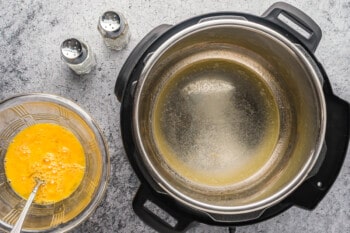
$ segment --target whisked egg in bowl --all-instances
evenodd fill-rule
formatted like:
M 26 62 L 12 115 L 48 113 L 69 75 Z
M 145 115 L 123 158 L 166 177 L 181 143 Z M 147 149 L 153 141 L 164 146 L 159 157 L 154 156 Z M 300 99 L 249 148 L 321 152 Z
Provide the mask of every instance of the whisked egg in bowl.
M 22 232 L 60 232 L 70 230 L 85 220 L 94 210 L 101 200 L 108 183 L 110 167 L 108 149 L 102 134 L 94 120 L 81 108 L 69 100 L 58 96 L 46 94 L 26 94 L 10 98 L 0 103 L 0 230 L 10 231 L 17 220 L 30 193 L 35 185 L 37 178 L 45 183 L 40 187 L 24 223 Z

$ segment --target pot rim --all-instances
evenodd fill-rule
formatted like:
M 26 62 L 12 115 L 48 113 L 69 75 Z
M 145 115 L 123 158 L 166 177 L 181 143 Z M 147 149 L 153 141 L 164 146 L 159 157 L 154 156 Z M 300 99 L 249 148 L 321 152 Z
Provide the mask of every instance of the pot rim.
M 278 32 L 268 27 L 258 23 L 248 21 L 240 17 L 241 18 L 216 19 L 206 20 L 190 26 L 176 33 L 160 45 L 153 53 L 148 56 L 143 69 L 138 80 L 134 95 L 133 112 L 133 134 L 136 140 L 136 144 L 145 165 L 155 182 L 173 198 L 189 207 L 209 213 L 230 215 L 237 214 L 243 214 L 257 211 L 262 213 L 265 209 L 281 201 L 294 191 L 308 176 L 318 159 L 324 143 L 326 127 L 326 104 L 322 89 L 322 77 L 310 55 L 305 50 L 300 48 L 301 46 L 292 42 L 287 38 Z M 297 56 L 306 66 L 311 75 L 312 81 L 314 85 L 320 109 L 320 127 L 315 148 L 302 168 L 299 172 L 288 184 L 272 195 L 259 201 L 248 204 L 237 206 L 222 206 L 204 203 L 186 195 L 176 189 L 164 179 L 150 160 L 143 145 L 140 131 L 138 118 L 141 93 L 145 82 L 151 70 L 160 57 L 167 51 L 167 49 L 185 37 L 197 32 L 217 26 L 236 27 L 246 27 L 261 32 L 278 41 L 293 51 Z

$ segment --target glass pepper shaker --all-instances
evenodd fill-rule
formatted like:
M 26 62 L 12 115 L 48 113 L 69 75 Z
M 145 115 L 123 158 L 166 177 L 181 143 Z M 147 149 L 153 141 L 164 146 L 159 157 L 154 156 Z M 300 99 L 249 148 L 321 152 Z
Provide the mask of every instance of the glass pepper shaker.
M 113 11 L 107 11 L 101 16 L 100 16 L 98 24 L 98 30 L 102 36 L 107 47 L 114 50 L 120 50 L 124 48 L 128 43 L 130 39 L 130 35 L 129 26 L 125 18 L 121 13 Z
M 88 44 L 82 42 L 77 39 L 73 38 L 72 38 L 65 40 L 61 45 L 61 58 L 76 74 L 81 75 L 89 73 L 94 67 L 96 63 L 95 60 L 94 55 L 91 50 L 91 49 Z

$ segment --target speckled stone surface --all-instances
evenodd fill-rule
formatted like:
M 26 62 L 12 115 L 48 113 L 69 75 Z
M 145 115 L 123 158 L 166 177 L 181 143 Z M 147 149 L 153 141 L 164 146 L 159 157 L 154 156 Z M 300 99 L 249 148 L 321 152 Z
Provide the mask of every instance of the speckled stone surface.
M 111 177 L 109 186 L 104 199 L 90 218 L 72 232 L 153 232 L 153 230 L 144 224 L 134 213 L 131 207 L 131 202 L 138 187 L 139 183 L 127 160 L 122 144 L 119 127 L 119 104 L 113 92 L 117 75 L 123 63 L 133 48 L 151 29 L 162 23 L 174 24 L 193 16 L 208 12 L 227 10 L 248 12 L 259 16 L 275 1 L 245 0 L 219 0 L 215 1 L 205 0 L 175 0 L 171 1 L 159 0 L 97 0 L 93 1 L 81 0 L 77 1 L 55 0 L 0 0 L 0 100 L 17 94 L 29 92 L 41 92 L 57 94 L 75 101 L 91 114 L 99 124 L 108 141 L 111 160 Z M 306 1 L 288 1 L 308 14 L 319 24 L 323 31 L 323 38 L 315 54 L 327 71 L 335 93 L 350 102 L 350 1 L 338 0 L 308 0 Z M 343 168 L 331 190 L 314 211 L 310 212 L 296 208 L 292 208 L 286 212 L 268 221 L 254 225 L 238 228 L 237 232 L 279 233 L 310 232 L 310 233 L 331 232 L 335 233 L 350 232 L 350 156 L 348 152 Z M 115 9 L 124 13 L 130 24 L 132 38 L 127 48 L 119 52 L 110 51 L 105 46 L 96 28 L 98 16 L 103 12 L 110 9 Z M 74 75 L 60 60 L 59 47 L 63 40 L 71 36 L 80 38 L 88 42 L 96 55 L 98 67 L 91 73 L 81 78 Z M 214 227 L 201 224 L 193 228 L 188 232 L 228 232 L 227 228 Z

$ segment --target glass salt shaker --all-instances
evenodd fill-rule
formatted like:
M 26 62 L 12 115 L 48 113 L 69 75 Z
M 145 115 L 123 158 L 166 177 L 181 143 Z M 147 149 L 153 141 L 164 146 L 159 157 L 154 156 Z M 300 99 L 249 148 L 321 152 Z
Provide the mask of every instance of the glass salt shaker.
M 124 48 L 128 43 L 130 39 L 130 35 L 129 26 L 125 18 L 121 13 L 113 11 L 106 11 L 99 19 L 98 26 L 98 30 L 102 36 L 107 47 L 114 50 L 120 50 Z
M 88 44 L 78 40 L 79 39 L 72 38 L 65 40 L 61 45 L 61 57 L 62 59 L 69 67 L 71 69 L 77 74 L 79 75 L 88 74 L 94 67 L 96 63 L 94 56 L 89 45 Z

